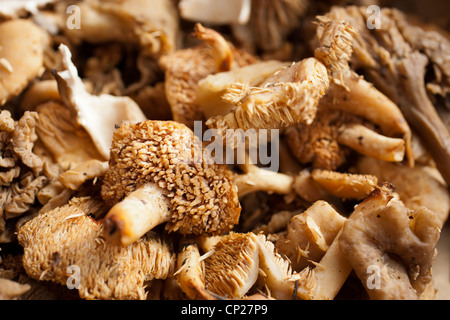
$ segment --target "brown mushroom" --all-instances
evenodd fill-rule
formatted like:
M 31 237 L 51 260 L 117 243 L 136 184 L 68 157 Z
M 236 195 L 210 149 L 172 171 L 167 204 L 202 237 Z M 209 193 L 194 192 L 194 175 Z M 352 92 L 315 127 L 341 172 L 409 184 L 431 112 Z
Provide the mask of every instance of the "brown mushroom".
M 350 218 L 346 221 L 339 239 L 340 248 L 349 263 L 358 276 L 371 299 L 418 299 L 431 279 L 431 267 L 436 253 L 435 249 L 440 233 L 441 222 L 436 214 L 423 207 L 414 211 L 407 209 L 387 184 L 374 190 L 372 194 L 356 207 Z
M 352 45 L 354 37 L 357 37 L 357 32 L 350 23 L 344 20 L 331 20 L 325 17 L 318 17 L 319 23 L 317 30 L 317 42 L 314 56 L 327 67 L 330 77 L 330 86 L 326 94 L 320 101 L 321 108 L 344 111 L 365 118 L 378 126 L 383 133 L 392 137 L 400 136 L 404 141 L 405 158 L 410 166 L 414 166 L 414 160 L 411 148 L 412 133 L 408 123 L 397 105 L 370 83 L 351 69 L 349 64 L 353 51 Z M 358 145 L 357 138 L 353 145 Z M 401 157 L 402 152 L 399 157 L 393 157 L 397 159 Z
M 177 231 L 183 234 L 219 234 L 229 230 L 237 223 L 241 209 L 239 203 L 233 174 L 227 167 L 202 158 L 202 145 L 194 140 L 193 132 L 183 124 L 171 121 L 153 121 L 149 120 L 137 124 L 125 123 L 114 134 L 109 165 L 102 187 L 102 196 L 106 203 L 111 208 L 104 220 L 106 238 L 117 243 L 126 244 L 134 241 L 156 225 L 166 222 L 166 229 L 172 232 Z
M 102 200 L 87 197 L 82 198 L 72 198 L 68 204 L 39 215 L 27 223 L 19 230 L 18 241 L 24 248 L 23 264 L 28 276 L 44 281 L 48 280 L 64 285 L 68 285 L 77 289 L 81 298 L 86 299 L 146 299 L 145 282 L 155 279 L 164 279 L 173 273 L 175 265 L 175 256 L 169 242 L 160 238 L 157 234 L 149 234 L 130 246 L 116 246 L 104 241 L 102 237 L 103 225 L 88 215 L 102 214 L 104 207 Z

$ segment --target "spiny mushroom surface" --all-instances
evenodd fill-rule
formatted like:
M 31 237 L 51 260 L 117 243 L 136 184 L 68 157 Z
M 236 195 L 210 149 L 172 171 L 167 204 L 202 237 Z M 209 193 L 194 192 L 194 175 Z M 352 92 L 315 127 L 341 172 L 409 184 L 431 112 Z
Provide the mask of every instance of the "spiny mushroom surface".
M 241 208 L 237 196 L 237 188 L 234 183 L 233 173 L 224 165 L 216 164 L 210 159 L 203 157 L 201 144 L 195 139 L 192 131 L 183 124 L 172 121 L 148 121 L 137 123 L 125 123 L 114 133 L 108 170 L 105 175 L 102 187 L 102 196 L 108 206 L 113 207 L 110 215 L 106 217 L 106 223 L 113 222 L 113 230 L 118 224 L 114 222 L 113 213 L 117 209 L 117 216 L 130 214 L 137 209 L 133 204 L 129 209 L 122 207 L 124 199 L 134 192 L 140 193 L 139 188 L 149 184 L 154 184 L 160 208 L 160 212 L 163 217 L 159 219 L 149 218 L 153 224 L 159 224 L 166 221 L 166 229 L 172 232 L 177 231 L 184 234 L 219 234 L 230 230 L 238 221 Z M 146 206 L 151 211 L 156 209 L 143 197 L 142 205 Z M 136 204 L 141 196 L 136 194 Z
M 103 225 L 88 215 L 101 213 L 104 209 L 102 201 L 89 197 L 82 198 L 72 198 L 68 204 L 41 214 L 27 223 L 19 230 L 18 241 L 24 248 L 23 264 L 28 275 L 36 279 L 53 281 L 62 285 L 71 284 L 77 288 L 81 298 L 88 299 L 146 299 L 145 282 L 155 279 L 163 279 L 169 276 L 173 272 L 175 265 L 175 256 L 170 243 L 161 239 L 157 234 L 149 234 L 130 246 L 116 246 L 105 242 L 102 236 Z M 73 270 L 68 275 L 68 270 Z
M 38 140 L 36 132 L 36 127 L 39 120 L 39 115 L 35 112 L 26 112 L 18 121 L 14 121 L 9 111 L 3 109 L 0 113 L 0 168 L 2 169 L 0 173 L 0 234 L 4 234 L 6 230 L 6 221 L 21 216 L 29 210 L 37 203 L 43 189 L 51 182 L 56 180 L 61 170 L 58 165 L 55 165 L 51 159 L 43 157 L 35 153 L 37 148 L 35 147 Z M 3 237 L 2 242 L 9 242 L 13 239 L 7 239 Z

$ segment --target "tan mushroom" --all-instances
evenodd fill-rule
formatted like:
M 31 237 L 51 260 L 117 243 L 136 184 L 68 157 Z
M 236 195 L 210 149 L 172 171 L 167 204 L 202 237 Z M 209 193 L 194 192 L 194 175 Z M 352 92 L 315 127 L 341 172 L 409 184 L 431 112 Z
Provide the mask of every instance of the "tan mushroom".
M 141 54 L 156 58 L 166 53 L 171 52 L 176 49 L 179 23 L 175 6 L 170 0 L 131 0 L 126 2 L 91 0 L 86 0 L 78 4 L 79 16 L 79 28 L 67 28 L 65 25 L 61 28 L 66 36 L 70 39 L 72 43 L 78 43 L 85 41 L 95 44 L 113 42 L 117 42 L 134 46 L 140 48 Z M 62 2 L 57 8 L 61 15 L 66 16 L 67 5 Z M 63 24 L 67 23 L 64 18 Z
M 367 74 L 367 78 L 382 92 L 398 105 L 411 127 L 420 138 L 433 158 L 445 181 L 449 184 L 450 178 L 449 164 L 450 154 L 450 135 L 429 96 L 445 96 L 448 91 L 449 76 L 448 72 L 450 45 L 448 39 L 437 32 L 428 30 L 407 20 L 406 15 L 395 9 L 383 8 L 380 14 L 381 20 L 380 27 L 369 30 L 366 26 L 368 14 L 363 7 L 350 6 L 345 8 L 334 7 L 327 15 L 328 19 L 339 20 L 346 20 L 358 33 L 354 36 L 353 43 L 354 52 L 351 61 L 353 67 L 363 71 Z M 433 71 L 425 78 L 428 64 Z M 440 103 L 434 103 L 437 107 Z
M 235 66 L 243 66 L 251 64 L 255 62 L 256 58 L 242 50 L 236 48 L 219 33 L 211 28 L 207 28 L 197 23 L 194 27 L 194 35 L 205 42 L 192 47 L 178 50 L 173 53 L 162 56 L 159 60 L 159 64 L 165 73 L 165 92 L 172 111 L 173 120 L 186 124 L 192 129 L 194 122 L 204 120 L 204 116 L 203 111 L 197 97 L 197 93 L 198 83 L 207 76 L 231 70 Z
M 415 210 L 424 207 L 436 213 L 441 221 L 443 226 L 448 218 L 450 210 L 450 196 L 447 185 L 436 168 L 428 165 L 420 165 L 416 164 L 415 168 L 411 168 L 397 164 L 383 162 L 372 158 L 363 157 L 356 162 L 356 170 L 361 173 L 376 176 L 379 182 L 388 181 L 393 185 L 400 198 L 408 209 Z
M 18 237 L 19 242 L 24 248 L 23 265 L 28 275 L 42 281 L 51 281 L 64 285 L 70 285 L 77 289 L 81 298 L 86 299 L 146 299 L 145 282 L 155 279 L 164 279 L 173 273 L 175 265 L 175 256 L 169 242 L 163 240 L 156 234 L 149 234 L 131 246 L 116 246 L 104 241 L 102 234 L 103 225 L 88 215 L 101 214 L 104 209 L 102 201 L 89 197 L 83 198 L 73 198 L 68 204 L 39 215 L 27 223 L 20 229 Z
M 322 200 L 318 200 L 305 211 L 294 216 L 290 219 L 285 232 L 275 243 L 275 247 L 279 254 L 287 257 L 291 262 L 292 269 L 298 272 L 308 266 L 314 268 L 314 263 L 318 263 L 327 251 L 343 226 L 346 218 L 338 213 L 328 202 Z
M 255 283 L 258 277 L 259 269 L 259 248 L 255 234 L 251 233 L 242 234 L 240 233 L 230 233 L 219 240 L 214 246 L 205 261 L 204 273 L 206 288 L 210 291 L 227 298 L 242 298 Z
M 172 232 L 177 231 L 183 234 L 219 234 L 230 230 L 238 221 L 241 209 L 238 200 L 233 174 L 225 165 L 221 165 L 202 157 L 202 146 L 194 137 L 193 132 L 183 124 L 171 121 L 152 121 L 148 120 L 137 124 L 127 123 L 121 126 L 114 134 L 109 165 L 102 187 L 102 197 L 111 208 L 104 221 L 106 238 L 117 243 L 125 244 L 133 242 L 156 225 L 166 222 L 166 229 Z
M 2 80 L 0 87 L 0 106 L 10 99 L 20 94 L 30 81 L 39 75 L 43 70 L 44 49 L 47 39 L 46 33 L 39 27 L 30 20 L 20 19 L 15 19 L 0 23 L 0 47 L 2 48 L 0 52 L 0 76 Z
M 351 218 L 346 221 L 342 233 L 339 238 L 340 249 L 358 276 L 371 299 L 418 299 L 431 280 L 431 267 L 436 253 L 435 249 L 440 233 L 441 222 L 436 214 L 423 207 L 413 211 L 405 207 L 389 186 L 385 185 L 376 190 L 355 208 Z
M 360 116 L 379 126 L 383 133 L 394 138 L 398 136 L 403 139 L 406 159 L 409 165 L 413 167 L 414 161 L 411 148 L 412 133 L 408 123 L 397 105 L 381 92 L 351 69 L 349 65 L 353 50 L 352 44 L 357 31 L 346 20 L 331 20 L 325 17 L 318 17 L 319 23 L 317 30 L 317 42 L 314 56 L 327 67 L 330 77 L 330 86 L 326 94 L 320 101 L 320 107 L 335 110 L 339 110 Z M 358 136 L 352 136 L 353 145 L 358 146 Z M 393 159 L 403 158 L 401 154 Z
M 224 116 L 219 115 L 208 119 L 207 125 L 218 129 L 225 138 L 229 129 L 281 129 L 299 123 L 311 124 L 316 114 L 316 107 L 320 99 L 324 94 L 329 85 L 327 71 L 323 64 L 313 58 L 308 58 L 284 68 L 269 76 L 256 87 L 251 86 L 247 83 L 237 83 L 232 84 L 222 98 L 234 107 Z

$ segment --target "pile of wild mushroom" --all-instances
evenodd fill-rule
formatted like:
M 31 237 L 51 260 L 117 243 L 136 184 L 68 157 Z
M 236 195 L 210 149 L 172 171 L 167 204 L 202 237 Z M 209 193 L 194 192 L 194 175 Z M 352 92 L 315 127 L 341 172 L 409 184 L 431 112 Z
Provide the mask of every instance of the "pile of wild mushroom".
M 381 7 L 379 28 L 368 28 L 368 5 L 389 5 L 389 1 L 232 0 L 117 0 L 0 1 L 0 299 L 271 299 L 288 300 L 374 299 L 437 299 L 448 293 L 435 279 L 435 266 L 441 255 L 441 232 L 447 228 L 450 209 L 450 37 L 446 28 L 426 24 L 396 8 Z

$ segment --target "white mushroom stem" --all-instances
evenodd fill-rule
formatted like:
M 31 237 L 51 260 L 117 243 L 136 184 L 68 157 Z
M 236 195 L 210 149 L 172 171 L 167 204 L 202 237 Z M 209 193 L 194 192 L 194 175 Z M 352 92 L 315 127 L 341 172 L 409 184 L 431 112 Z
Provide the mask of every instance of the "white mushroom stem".
M 129 194 L 123 200 L 112 207 L 103 220 L 104 228 L 104 235 L 105 239 L 113 243 L 125 246 L 133 243 L 146 233 L 161 223 L 168 221 L 171 214 L 170 209 L 170 202 L 165 196 L 161 188 L 152 183 L 147 183 Z
M 339 134 L 337 139 L 339 143 L 367 156 L 390 162 L 400 162 L 403 160 L 405 153 L 405 141 L 400 138 L 391 138 L 380 134 L 360 124 L 349 124 L 342 126 L 339 130 Z
M 291 192 L 293 187 L 294 177 L 286 174 L 275 172 L 265 169 L 264 169 L 252 164 L 248 164 L 241 167 L 246 173 L 237 175 L 235 182 L 238 188 L 238 194 L 240 198 L 252 192 L 261 191 L 271 192 L 279 194 L 287 194 Z
M 316 283 L 314 294 L 313 292 L 312 300 L 333 300 L 340 290 L 352 270 L 351 266 L 347 262 L 345 256 L 340 250 L 339 245 L 339 237 L 342 231 L 342 228 L 323 257 L 320 261 L 318 267 L 314 268 L 315 285 Z

